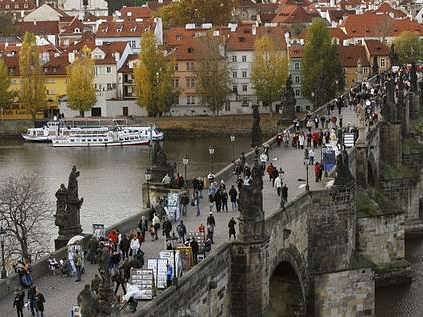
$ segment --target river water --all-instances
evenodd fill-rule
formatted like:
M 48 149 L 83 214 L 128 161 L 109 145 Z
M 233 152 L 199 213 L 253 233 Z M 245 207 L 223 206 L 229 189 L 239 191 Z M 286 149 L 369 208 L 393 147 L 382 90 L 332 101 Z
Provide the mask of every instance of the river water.
M 141 185 L 144 181 L 144 169 L 150 165 L 148 147 L 143 146 L 96 148 L 54 148 L 48 144 L 26 143 L 21 140 L 0 138 L 0 180 L 8 176 L 30 175 L 35 173 L 39 176 L 43 186 L 51 201 L 52 215 L 55 211 L 55 193 L 61 183 L 67 184 L 69 174 L 74 164 L 80 170 L 79 185 L 79 195 L 85 199 L 81 209 L 81 223 L 84 231 L 91 232 L 91 223 L 102 223 L 106 225 L 110 225 L 136 213 L 140 210 L 142 198 Z M 179 172 L 184 175 L 182 159 L 186 154 L 190 159 L 187 168 L 187 178 L 206 176 L 210 167 L 209 145 L 213 146 L 215 150 L 213 165 L 214 170 L 218 170 L 230 163 L 233 155 L 238 156 L 240 152 L 249 148 L 250 141 L 249 137 L 237 137 L 233 146 L 230 142 L 229 136 L 219 136 L 215 137 L 181 138 L 175 139 L 169 138 L 164 141 L 164 147 L 169 159 L 178 163 Z M 51 238 L 55 239 L 57 232 L 53 217 L 51 217 Z

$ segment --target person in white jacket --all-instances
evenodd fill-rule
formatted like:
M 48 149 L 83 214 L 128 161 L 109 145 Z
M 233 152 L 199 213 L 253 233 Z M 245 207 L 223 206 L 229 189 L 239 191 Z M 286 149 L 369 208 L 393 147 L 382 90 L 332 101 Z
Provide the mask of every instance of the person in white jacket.
M 134 235 L 131 240 L 130 245 L 130 249 L 132 257 L 134 257 L 137 253 L 140 248 L 140 244 L 138 238 Z
M 281 175 L 278 175 L 275 180 L 275 185 L 277 192 L 278 196 L 280 196 L 281 192 L 282 184 L 282 180 Z

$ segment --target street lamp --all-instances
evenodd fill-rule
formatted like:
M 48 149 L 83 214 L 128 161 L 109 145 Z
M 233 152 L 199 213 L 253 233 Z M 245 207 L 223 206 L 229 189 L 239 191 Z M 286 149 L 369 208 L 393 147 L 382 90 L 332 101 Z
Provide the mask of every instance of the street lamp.
M 309 166 L 308 162 L 304 165 L 306 165 L 306 179 L 301 179 L 303 178 L 296 179 L 300 182 L 304 182 L 305 180 L 306 184 L 305 188 L 307 192 L 310 190 L 309 183 L 309 171 L 308 173 L 309 167 L 307 166 Z
M 7 274 L 6 273 L 5 264 L 4 245 L 5 240 L 6 236 L 6 230 L 1 224 L 0 226 L 0 237 L 1 249 L 2 263 L 2 267 L 0 277 L 1 279 L 5 279 Z
M 230 137 L 230 141 L 232 145 L 232 160 L 234 163 L 235 157 L 235 141 L 236 139 L 235 135 L 231 135 Z
M 187 179 L 187 166 L 189 163 L 189 159 L 187 155 L 188 154 L 186 154 L 182 161 L 183 161 L 184 169 L 184 185 L 186 189 Z
M 147 188 L 147 208 L 149 208 L 151 207 L 150 200 L 149 189 L 149 185 L 151 178 L 151 172 L 150 168 L 146 168 L 148 169 L 145 169 L 145 177 Z
M 315 95 L 314 91 L 312 93 L 311 91 L 312 100 L 312 104 L 314 110 L 315 107 Z
M 213 173 L 213 158 L 215 151 L 214 147 L 210 145 L 209 147 L 210 163 L 210 172 Z

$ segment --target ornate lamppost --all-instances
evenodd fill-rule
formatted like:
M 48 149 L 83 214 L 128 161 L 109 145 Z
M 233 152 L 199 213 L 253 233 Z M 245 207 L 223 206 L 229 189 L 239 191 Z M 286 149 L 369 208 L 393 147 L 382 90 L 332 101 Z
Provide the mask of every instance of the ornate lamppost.
M 230 137 L 230 141 L 232 145 L 232 161 L 236 160 L 235 159 L 235 142 L 236 138 L 235 135 L 231 135 Z
M 210 145 L 208 151 L 209 149 L 210 161 L 210 172 L 213 173 L 213 163 L 215 150 L 213 146 Z
M 186 189 L 187 185 L 186 187 L 187 181 L 187 166 L 189 163 L 189 159 L 187 154 L 186 154 L 182 161 L 184 166 L 184 186 Z
M 150 168 L 146 168 L 148 169 L 145 169 L 145 177 L 147 188 L 147 208 L 149 208 L 151 207 L 150 200 L 149 189 L 149 185 L 151 178 L 151 172 Z

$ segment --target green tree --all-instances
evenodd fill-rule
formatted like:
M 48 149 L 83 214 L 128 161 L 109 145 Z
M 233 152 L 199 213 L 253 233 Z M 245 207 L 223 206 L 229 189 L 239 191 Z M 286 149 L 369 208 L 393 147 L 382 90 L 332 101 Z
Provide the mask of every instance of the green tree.
M 158 16 L 162 17 L 164 25 L 168 26 L 181 25 L 189 23 L 211 23 L 214 25 L 222 25 L 228 23 L 231 19 L 235 1 L 233 0 L 179 0 L 171 3 L 161 8 L 158 13 Z
M 399 61 L 398 59 L 398 55 L 395 48 L 395 44 L 393 42 L 390 47 L 389 57 L 390 59 L 391 65 L 398 65 Z
M 200 40 L 200 49 L 197 53 L 197 59 L 198 63 L 196 71 L 197 92 L 201 94 L 203 98 L 203 102 L 207 104 L 207 105 L 213 113 L 218 115 L 223 108 L 225 104 L 227 97 L 230 92 L 229 85 L 230 85 L 228 65 L 226 60 L 221 53 L 221 49 L 223 45 L 221 38 L 210 34 Z
M 43 74 L 39 56 L 39 51 L 36 42 L 35 35 L 31 33 L 25 33 L 21 49 L 19 55 L 19 68 L 21 79 L 21 88 L 19 94 L 19 101 L 22 107 L 30 113 L 34 122 L 36 118 L 36 113 L 43 109 L 46 104 L 46 91 L 44 75 Z
M 0 26 L 1 24 L 0 32 L 0 36 L 12 36 L 16 35 L 17 31 L 16 27 L 14 23 L 14 19 L 12 15 L 7 13 L 2 13 L 1 11 L 0 16 Z
M 338 57 L 336 45 L 332 44 L 332 40 L 326 25 L 322 19 L 315 19 L 307 31 L 307 35 L 302 63 L 303 93 L 308 98 L 313 101 L 313 106 L 318 106 L 323 104 L 335 97 L 338 91 L 344 90 L 345 81 L 343 69 Z
M 165 112 L 168 112 L 173 103 L 175 92 L 173 88 L 174 62 L 170 57 L 165 55 L 163 50 L 157 44 L 153 32 L 146 32 L 143 36 L 141 42 L 142 49 L 134 72 L 134 76 L 136 85 L 137 101 L 138 105 L 145 108 L 149 114 L 153 116 L 160 115 Z
M 16 95 L 16 93 L 10 89 L 10 79 L 8 75 L 8 70 L 7 66 L 2 58 L 0 58 L 0 110 L 6 109 L 10 108 L 13 102 Z
M 403 31 L 400 35 L 394 42 L 395 46 L 395 50 L 398 55 L 399 61 L 402 64 L 411 64 L 415 63 L 422 58 L 422 42 L 419 38 L 418 34 L 410 31 Z
M 94 64 L 90 55 L 90 50 L 86 47 L 84 47 L 81 54 L 72 64 L 67 67 L 67 80 L 66 84 L 67 98 L 69 108 L 80 111 L 81 116 L 84 116 L 84 112 L 90 110 L 92 106 L 96 103 L 96 93 L 94 83 Z
M 269 106 L 271 111 L 273 111 L 272 107 L 272 103 L 276 101 L 281 100 L 282 92 L 288 76 L 288 72 L 287 59 L 283 51 L 278 50 L 272 38 L 264 36 L 257 39 L 255 43 L 255 55 L 252 67 L 252 74 L 251 78 L 258 98 L 263 104 L 263 106 Z

